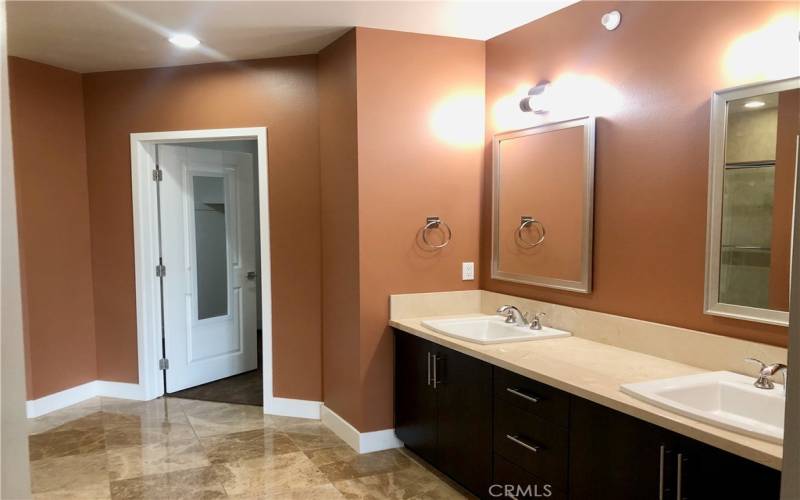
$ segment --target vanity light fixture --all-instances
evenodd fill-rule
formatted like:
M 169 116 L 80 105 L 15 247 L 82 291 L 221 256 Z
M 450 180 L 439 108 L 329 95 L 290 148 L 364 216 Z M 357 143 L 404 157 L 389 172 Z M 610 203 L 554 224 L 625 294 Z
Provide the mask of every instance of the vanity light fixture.
M 532 111 L 537 114 L 544 114 L 548 112 L 547 100 L 546 95 L 551 82 L 548 81 L 542 81 L 528 91 L 528 95 L 521 99 L 519 105 L 521 110 L 525 112 L 530 112 Z
M 607 13 L 603 15 L 601 19 L 601 23 L 605 28 L 606 30 L 611 31 L 616 29 L 620 25 L 621 21 L 621 13 L 616 10 Z
M 746 108 L 752 109 L 756 108 L 760 108 L 764 106 L 765 106 L 765 102 L 758 100 L 753 100 L 745 103 L 744 106 Z
M 190 34 L 183 33 L 175 34 L 169 38 L 169 42 L 181 48 L 188 49 L 193 48 L 199 45 L 200 41 L 196 38 Z

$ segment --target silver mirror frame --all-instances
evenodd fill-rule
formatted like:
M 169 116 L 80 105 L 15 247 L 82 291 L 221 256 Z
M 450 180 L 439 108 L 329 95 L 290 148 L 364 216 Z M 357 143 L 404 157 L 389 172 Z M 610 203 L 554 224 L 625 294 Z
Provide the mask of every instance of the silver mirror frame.
M 712 94 L 711 105 L 707 220 L 704 309 L 705 314 L 783 326 L 787 326 L 789 321 L 789 312 L 785 311 L 722 303 L 719 300 L 720 250 L 722 219 L 723 185 L 728 102 L 735 100 L 794 89 L 800 87 L 800 77 L 791 78 L 742 86 L 717 91 Z
M 590 293 L 592 282 L 593 215 L 594 203 L 595 137 L 595 117 L 585 116 L 577 118 L 494 135 L 493 139 L 492 194 L 492 253 L 491 278 L 493 279 L 583 293 Z M 584 177 L 586 181 L 584 190 L 583 241 L 581 252 L 581 279 L 577 281 L 547 277 L 506 272 L 500 270 L 499 253 L 500 236 L 499 231 L 499 184 L 501 171 L 500 143 L 505 140 L 574 127 L 584 127 Z

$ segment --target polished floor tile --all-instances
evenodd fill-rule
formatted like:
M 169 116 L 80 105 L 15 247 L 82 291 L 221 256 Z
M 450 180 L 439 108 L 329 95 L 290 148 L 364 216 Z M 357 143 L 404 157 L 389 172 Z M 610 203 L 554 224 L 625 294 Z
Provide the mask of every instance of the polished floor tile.
M 270 429 L 254 430 L 200 438 L 209 460 L 213 463 L 228 463 L 255 458 L 260 458 L 280 455 L 300 451 L 286 434 Z
M 257 458 L 217 466 L 217 472 L 227 492 L 232 495 L 249 495 L 266 496 L 275 493 L 298 489 L 305 489 L 330 483 L 324 474 L 301 452 L 295 452 L 281 455 Z
M 159 443 L 153 443 L 141 446 L 134 446 L 111 449 L 107 451 L 107 464 L 110 480 L 128 479 L 152 474 L 173 472 L 181 470 L 205 467 L 212 465 L 202 445 L 195 439 L 190 439 L 180 439 Z
M 36 500 L 82 499 L 202 499 L 225 498 L 256 499 L 454 499 L 466 497 L 445 479 L 422 466 L 413 455 L 401 450 L 391 450 L 359 455 L 319 421 L 287 417 L 264 415 L 260 407 L 172 398 L 141 402 L 104 398 L 95 399 L 30 421 L 29 432 L 32 490 Z
M 43 459 L 91 453 L 105 450 L 105 434 L 103 428 L 100 426 L 95 428 L 58 430 L 33 435 L 29 437 L 29 453 L 31 461 Z
M 110 483 L 111 498 L 121 500 L 165 498 L 176 499 L 210 499 L 227 497 L 227 493 L 220 483 L 216 471 L 210 466 L 166 473 L 149 475 L 122 480 L 114 481 Z

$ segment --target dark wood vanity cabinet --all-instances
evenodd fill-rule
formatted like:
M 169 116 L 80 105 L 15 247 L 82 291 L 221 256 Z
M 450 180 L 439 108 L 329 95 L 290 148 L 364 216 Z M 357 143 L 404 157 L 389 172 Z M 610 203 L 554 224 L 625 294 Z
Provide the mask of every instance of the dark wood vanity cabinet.
M 690 500 L 728 499 L 779 499 L 780 473 L 777 471 L 583 399 L 573 396 L 570 435 L 570 496 L 574 499 L 667 499 Z
M 677 436 L 666 430 L 580 398 L 573 398 L 571 417 L 570 450 L 570 493 L 574 499 L 675 499 L 676 461 L 678 442 Z
M 513 485 L 512 495 L 518 498 L 533 497 L 537 494 L 556 499 L 567 498 L 569 451 L 570 396 L 566 393 L 506 370 L 494 367 L 494 483 L 500 485 Z
M 668 430 L 575 396 L 412 335 L 397 331 L 395 337 L 395 426 L 397 436 L 406 446 L 477 496 L 484 498 L 503 497 L 503 487 L 510 486 L 509 494 L 516 498 L 540 498 L 586 500 L 664 499 L 695 500 L 778 499 L 781 473 L 774 470 L 677 434 Z
M 404 445 L 476 495 L 486 498 L 492 475 L 492 366 L 479 360 L 409 334 L 397 332 L 395 336 L 395 432 Z
M 679 450 L 682 466 L 680 471 L 682 488 L 681 498 L 692 500 L 718 498 L 723 499 L 779 499 L 781 472 L 685 437 L 681 437 Z

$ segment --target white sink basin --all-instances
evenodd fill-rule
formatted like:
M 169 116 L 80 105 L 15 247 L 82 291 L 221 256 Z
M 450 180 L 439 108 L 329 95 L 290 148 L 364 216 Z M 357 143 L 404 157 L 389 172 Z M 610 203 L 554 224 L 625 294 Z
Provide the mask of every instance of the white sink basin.
M 533 330 L 528 327 L 519 326 L 505 323 L 505 317 L 482 315 L 474 317 L 452 319 L 430 320 L 423 321 L 422 325 L 444 335 L 481 344 L 491 344 L 528 341 L 570 336 L 571 333 L 543 326 L 541 330 Z
M 754 387 L 755 378 L 726 371 L 720 371 L 639 383 L 625 384 L 621 386 L 621 391 L 636 398 L 677 413 L 717 426 L 777 443 L 783 443 L 785 400 L 785 393 L 782 385 L 776 384 L 775 389 L 765 390 Z

